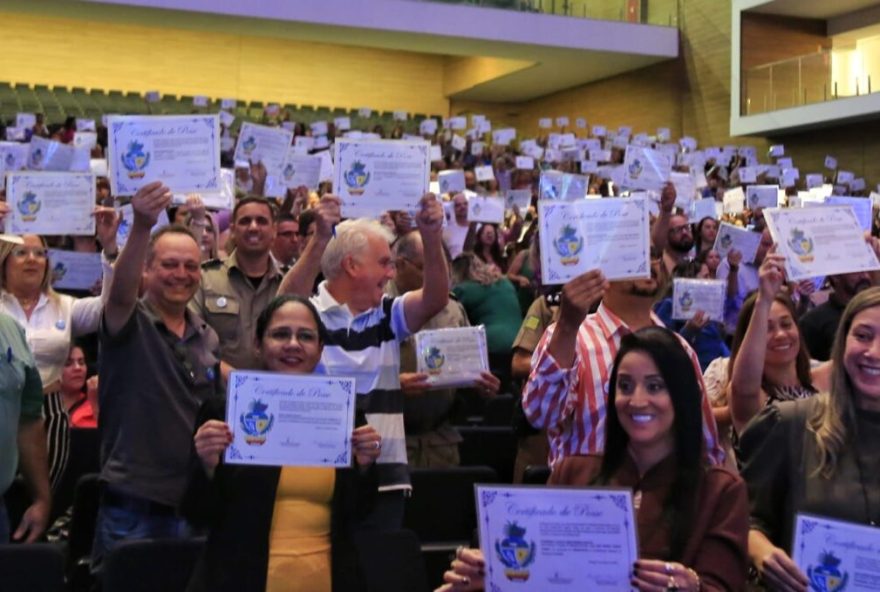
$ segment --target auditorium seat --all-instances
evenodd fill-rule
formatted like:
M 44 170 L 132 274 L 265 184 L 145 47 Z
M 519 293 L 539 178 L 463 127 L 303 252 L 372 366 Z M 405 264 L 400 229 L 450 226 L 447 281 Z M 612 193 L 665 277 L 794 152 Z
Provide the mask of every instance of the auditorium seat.
M 122 542 L 112 549 L 105 558 L 102 576 L 102 592 L 184 592 L 191 576 L 197 560 L 204 546 L 204 539 L 199 538 L 191 539 L 148 539 Z
M 476 525 L 474 483 L 498 483 L 497 473 L 489 466 L 463 466 L 459 467 L 438 469 L 411 469 L 411 476 L 413 491 L 412 496 L 407 502 L 404 523 L 405 527 L 414 531 L 423 545 L 440 544 L 453 548 L 457 545 L 469 543 Z
M 433 589 L 426 576 L 425 564 L 421 551 L 418 537 L 411 530 L 398 530 L 394 531 L 368 531 L 355 534 L 354 541 L 358 554 L 359 565 L 367 592 L 425 592 Z
M 462 466 L 488 466 L 494 469 L 502 483 L 512 483 L 514 466 L 517 449 L 516 435 L 511 427 L 462 426 L 457 428 L 463 440 L 459 445 L 459 451 Z
M 60 545 L 49 543 L 36 543 L 24 545 L 0 545 L 0 588 L 5 592 L 56 592 L 64 590 L 64 559 Z
M 523 476 L 523 484 L 532 485 L 545 485 L 550 477 L 551 470 L 549 466 L 543 465 L 528 465 L 524 471 Z
M 66 572 L 73 588 L 77 590 L 88 589 L 91 547 L 94 537 L 95 523 L 97 516 L 100 492 L 97 472 L 81 476 L 74 491 L 73 506 L 68 539 Z
M 520 401 L 515 395 L 509 394 L 500 394 L 486 401 L 483 420 L 483 425 L 488 426 L 499 426 L 508 427 L 512 425 L 512 419 L 515 405 Z

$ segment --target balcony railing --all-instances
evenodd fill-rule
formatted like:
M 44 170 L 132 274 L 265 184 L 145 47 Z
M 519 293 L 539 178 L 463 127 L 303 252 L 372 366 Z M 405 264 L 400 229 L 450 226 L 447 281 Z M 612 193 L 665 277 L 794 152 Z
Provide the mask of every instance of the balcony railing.
M 832 50 L 824 50 L 815 53 L 757 66 L 744 71 L 741 114 L 746 116 L 867 94 L 880 90 L 873 87 L 870 74 L 848 75 L 836 72 L 832 67 L 834 56 Z
M 589 19 L 618 21 L 674 27 L 678 27 L 678 0 L 672 0 L 415 0 L 467 5 L 527 12 L 548 14 Z

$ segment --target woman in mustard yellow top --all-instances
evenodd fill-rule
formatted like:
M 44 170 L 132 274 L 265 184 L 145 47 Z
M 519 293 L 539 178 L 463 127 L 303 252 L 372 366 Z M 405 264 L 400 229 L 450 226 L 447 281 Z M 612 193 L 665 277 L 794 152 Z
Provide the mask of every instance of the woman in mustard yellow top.
M 198 460 L 184 507 L 192 522 L 210 527 L 206 548 L 190 583 L 189 590 L 232 591 L 284 591 L 323 592 L 359 590 L 357 559 L 352 543 L 351 530 L 356 518 L 367 513 L 377 486 L 371 466 L 380 453 L 381 437 L 370 425 L 356 428 L 351 439 L 358 467 L 353 469 L 236 466 L 220 464 L 221 456 L 233 438 L 229 426 L 222 421 L 224 402 L 216 401 L 205 407 L 194 439 Z M 272 301 L 258 319 L 256 333 L 258 351 L 265 370 L 296 374 L 311 374 L 320 360 L 325 330 L 315 309 L 307 300 L 294 296 L 281 296 Z

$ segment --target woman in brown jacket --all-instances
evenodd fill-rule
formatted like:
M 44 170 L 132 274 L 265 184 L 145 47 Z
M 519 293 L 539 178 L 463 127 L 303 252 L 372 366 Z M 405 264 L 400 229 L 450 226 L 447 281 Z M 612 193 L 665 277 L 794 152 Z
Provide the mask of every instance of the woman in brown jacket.
M 604 457 L 566 457 L 554 469 L 551 485 L 602 485 L 632 488 L 637 515 L 640 558 L 634 566 L 632 585 L 641 592 L 743 591 L 747 573 L 748 503 L 744 481 L 724 468 L 709 466 L 702 446 L 701 391 L 690 358 L 674 335 L 665 328 L 649 327 L 623 337 L 609 380 Z M 467 549 L 459 554 L 444 578 L 447 583 L 441 590 L 473 590 L 481 587 L 482 556 Z

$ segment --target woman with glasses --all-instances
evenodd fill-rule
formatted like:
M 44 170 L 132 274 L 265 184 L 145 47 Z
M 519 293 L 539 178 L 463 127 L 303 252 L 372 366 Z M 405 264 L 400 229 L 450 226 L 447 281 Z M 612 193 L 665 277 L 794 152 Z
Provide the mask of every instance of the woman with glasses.
M 367 514 L 378 484 L 372 467 L 381 450 L 381 438 L 374 428 L 365 424 L 359 412 L 351 441 L 356 467 L 341 469 L 302 467 L 269 467 L 222 464 L 221 458 L 232 440 L 232 430 L 221 419 L 224 415 L 224 401 L 210 401 L 201 411 L 194 443 L 200 466 L 195 467 L 183 509 L 193 524 L 210 528 L 204 553 L 191 580 L 188 590 L 325 592 L 361 590 L 352 534 L 355 521 Z M 325 328 L 314 306 L 303 298 L 287 295 L 274 298 L 256 321 L 256 347 L 264 370 L 295 375 L 312 375 L 322 356 Z
M 36 361 L 45 394 L 56 393 L 60 388 L 62 375 L 73 340 L 78 337 L 94 332 L 98 329 L 107 288 L 112 278 L 112 262 L 118 253 L 116 239 L 119 217 L 112 208 L 98 208 L 95 213 L 98 239 L 103 247 L 103 283 L 101 296 L 81 298 L 55 292 L 51 287 L 52 275 L 45 241 L 41 236 L 30 234 L 21 237 L 21 244 L 9 245 L 0 252 L 0 311 L 14 318 L 25 330 L 27 341 Z M 53 413 L 53 408 L 44 407 L 48 434 L 63 434 L 59 439 L 49 438 L 50 458 L 54 460 L 50 470 L 50 478 L 54 488 L 63 472 L 69 447 L 66 413 Z

